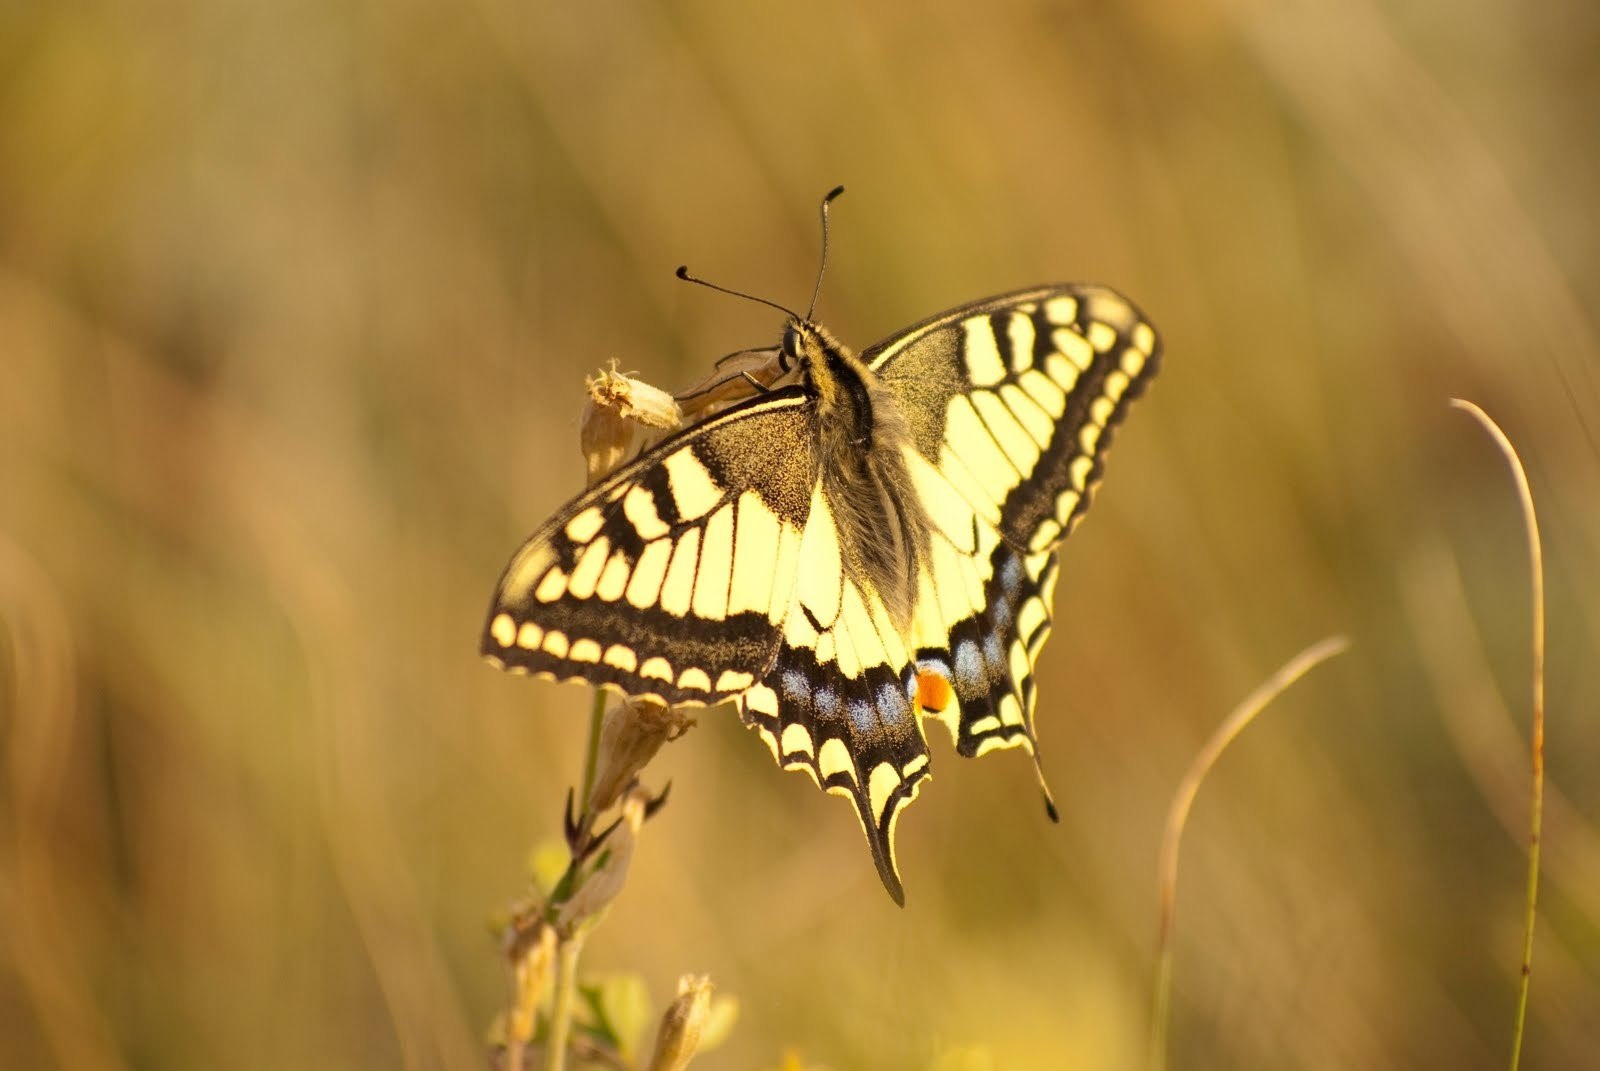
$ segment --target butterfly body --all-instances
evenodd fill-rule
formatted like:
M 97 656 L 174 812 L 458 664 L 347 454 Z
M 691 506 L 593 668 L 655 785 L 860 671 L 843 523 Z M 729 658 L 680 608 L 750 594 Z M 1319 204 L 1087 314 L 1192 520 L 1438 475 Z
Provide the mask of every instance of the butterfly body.
M 814 400 L 814 438 L 820 493 L 838 529 L 842 560 L 854 581 L 878 591 L 893 626 L 909 639 L 917 576 L 927 559 L 929 522 L 917 496 L 907 493 L 911 483 L 903 452 L 910 447 L 909 426 L 894 395 L 882 385 L 874 371 L 818 324 L 794 319 L 785 331 L 781 355 L 798 366 L 803 387 Z
M 535 532 L 509 563 L 491 606 L 481 649 L 506 669 L 591 682 L 670 703 L 713 703 L 732 698 L 784 768 L 805 770 L 823 789 L 852 799 L 883 882 L 897 902 L 904 898 L 894 859 L 894 823 L 930 772 L 922 715 L 943 720 L 964 756 L 1016 745 L 1035 753 L 1033 668 L 1050 627 L 1058 543 L 1086 509 L 1112 428 L 1155 369 L 1160 351 L 1153 331 L 1130 302 L 1104 287 L 1068 284 L 1003 295 L 938 315 L 856 355 L 815 322 L 793 318 L 774 357 L 798 382 L 766 391 L 677 433 L 581 494 Z

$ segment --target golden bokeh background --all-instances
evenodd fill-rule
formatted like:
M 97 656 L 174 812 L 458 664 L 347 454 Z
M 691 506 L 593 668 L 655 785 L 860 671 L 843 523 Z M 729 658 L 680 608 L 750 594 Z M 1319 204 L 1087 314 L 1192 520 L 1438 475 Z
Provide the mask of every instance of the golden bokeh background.
M 666 387 L 696 379 L 720 353 L 777 339 L 774 313 L 675 281 L 675 264 L 782 301 L 801 302 L 815 271 L 817 198 L 844 182 L 819 317 L 858 347 L 949 305 L 1049 279 L 1101 280 L 1132 295 L 1165 335 L 1167 366 L 1118 437 L 1096 508 L 1065 550 L 1056 633 L 1042 660 L 1041 742 L 1063 822 L 1047 823 L 1023 755 L 966 762 L 935 740 L 935 778 L 899 826 L 907 908 L 884 896 L 848 807 L 784 773 L 728 710 L 711 711 L 649 771 L 674 797 L 643 838 L 628 887 L 584 953 L 589 970 L 639 973 L 663 1001 L 682 971 L 707 971 L 743 1008 L 734 1036 L 696 1067 L 771 1068 L 789 1047 L 832 1069 L 1139 1067 L 1146 1049 L 1157 903 L 1153 868 L 1165 807 L 1192 754 L 1235 703 L 1306 643 L 1345 632 L 1353 649 L 1296 686 L 1241 737 L 1203 786 L 1187 838 L 1177 915 L 1173 1067 L 1456 1068 L 1505 1066 L 1521 943 L 1527 786 L 1529 592 L 1521 524 L 1502 458 L 1448 397 L 1477 399 L 1522 448 L 1544 523 L 1550 590 L 1547 858 L 1524 1068 L 1594 1067 L 1600 1047 L 1600 231 L 1600 8 L 1584 0 L 1072 2 L 743 5 L 721 2 L 23 0 L 0 15 L 0 1067 L 483 1067 L 483 1035 L 506 990 L 488 921 L 525 890 L 529 851 L 552 835 L 582 757 L 587 692 L 495 673 L 474 654 L 491 585 L 519 539 L 581 486 L 577 431 L 583 375 L 613 358 Z

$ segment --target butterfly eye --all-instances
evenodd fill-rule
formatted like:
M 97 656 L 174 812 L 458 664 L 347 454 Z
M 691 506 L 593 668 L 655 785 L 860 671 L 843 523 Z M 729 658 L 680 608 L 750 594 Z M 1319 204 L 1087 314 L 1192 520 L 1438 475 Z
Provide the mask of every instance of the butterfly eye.
M 786 328 L 781 347 L 783 362 L 785 369 L 792 363 L 796 364 L 800 363 L 802 342 L 800 333 L 792 323 Z

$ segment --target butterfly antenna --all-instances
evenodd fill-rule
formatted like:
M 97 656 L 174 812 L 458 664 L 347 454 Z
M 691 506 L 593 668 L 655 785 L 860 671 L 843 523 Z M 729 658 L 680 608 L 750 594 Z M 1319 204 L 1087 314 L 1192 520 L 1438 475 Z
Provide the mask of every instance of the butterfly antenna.
M 826 194 L 821 203 L 820 209 L 822 230 L 822 242 L 821 261 L 815 282 L 813 294 L 805 320 L 810 321 L 820 294 L 820 289 L 827 262 L 829 223 L 828 211 L 830 203 L 845 191 L 845 186 L 839 185 Z
M 794 319 L 800 319 L 797 313 L 786 307 L 770 300 L 748 293 L 720 286 L 691 274 L 686 265 L 680 265 L 675 274 L 679 279 L 700 285 L 728 295 L 749 300 L 766 305 L 784 313 Z

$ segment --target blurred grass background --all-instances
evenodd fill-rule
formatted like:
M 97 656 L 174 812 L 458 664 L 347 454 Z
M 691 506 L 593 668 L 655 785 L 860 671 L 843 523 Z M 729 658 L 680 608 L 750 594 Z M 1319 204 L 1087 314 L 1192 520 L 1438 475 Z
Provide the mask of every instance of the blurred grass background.
M 1048 279 L 1102 280 L 1134 296 L 1165 334 L 1167 368 L 1118 438 L 1097 508 L 1066 549 L 1056 631 L 1042 667 L 1041 737 L 1063 824 L 1047 824 L 1022 755 L 966 763 L 935 741 L 935 780 L 900 826 L 908 908 L 889 904 L 846 807 L 774 768 L 761 744 L 721 710 L 656 762 L 674 797 L 643 842 L 629 887 L 585 955 L 593 970 L 639 970 L 662 1000 L 681 970 L 705 970 L 744 1003 L 738 1031 L 707 1067 L 769 1067 L 789 1044 L 833 1068 L 923 1069 L 953 1047 L 982 1046 L 1000 1068 L 1127 1067 L 1143 1058 L 1155 925 L 1154 856 L 1164 809 L 1187 760 L 1232 704 L 1305 643 L 1342 630 L 1355 648 L 1296 688 L 1244 735 L 1203 789 L 1188 837 L 1178 911 L 1174 1067 L 1503 1067 L 1521 943 L 1529 597 L 1520 524 L 1501 458 L 1446 398 L 1471 396 L 1498 418 L 1525 454 L 1544 525 L 1551 583 L 1547 866 L 1525 1068 L 1592 1068 L 1600 1048 L 1600 347 L 1594 313 L 1600 292 L 1600 8 L 1581 0 L 1203 2 L 803 5 L 292 0 L 23 3 L 0 6 L 0 1067 L 476 1067 L 505 983 L 485 921 L 522 891 L 530 847 L 551 834 L 581 756 L 586 692 L 496 674 L 474 656 L 485 600 L 514 545 L 582 483 L 576 436 L 582 376 L 611 357 L 667 387 L 695 379 L 719 353 L 777 339 L 772 311 L 677 283 L 674 265 L 791 303 L 810 291 L 819 195 L 843 181 L 820 317 L 858 347 L 945 306 Z

